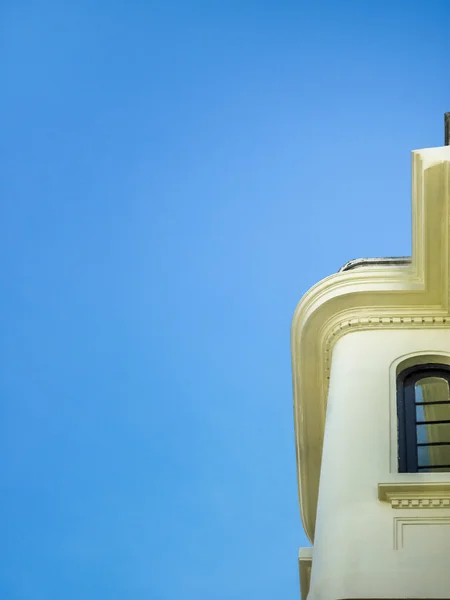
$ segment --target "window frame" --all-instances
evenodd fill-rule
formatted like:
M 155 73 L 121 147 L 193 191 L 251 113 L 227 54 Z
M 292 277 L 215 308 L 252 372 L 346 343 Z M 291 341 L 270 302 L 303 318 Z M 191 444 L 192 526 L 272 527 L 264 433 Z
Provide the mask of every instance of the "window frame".
M 440 377 L 446 380 L 450 386 L 450 365 L 439 363 L 420 363 L 407 368 L 399 373 L 397 379 L 397 407 L 398 429 L 398 473 L 437 473 L 450 472 L 450 464 L 442 468 L 438 468 L 427 471 L 420 469 L 418 465 L 418 446 L 416 424 L 416 404 L 415 385 L 417 381 L 429 377 Z

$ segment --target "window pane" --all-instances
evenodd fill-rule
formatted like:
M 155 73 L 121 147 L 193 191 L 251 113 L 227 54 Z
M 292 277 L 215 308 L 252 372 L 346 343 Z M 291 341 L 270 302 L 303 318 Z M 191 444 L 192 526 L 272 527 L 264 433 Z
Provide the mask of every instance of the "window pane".
M 426 405 L 422 405 L 416 406 L 416 421 L 429 421 L 450 420 L 450 404 L 433 404 L 428 406 Z
M 430 464 L 429 449 L 431 447 L 424 447 L 419 446 L 418 449 L 418 466 L 427 466 Z
M 445 473 L 450 472 L 450 469 L 448 468 L 439 468 L 433 467 L 429 466 L 431 467 L 421 468 L 420 468 L 419 472 L 422 473 L 428 473 L 426 472 L 433 473 Z
M 423 467 L 423 466 L 442 465 L 450 465 L 450 445 L 446 446 L 438 446 L 418 447 L 418 466 Z
M 416 402 L 433 402 L 450 400 L 450 393 L 448 381 L 440 377 L 427 377 L 417 381 L 415 385 L 415 398 Z
M 424 409 L 424 405 L 416 405 L 416 421 L 424 421 L 425 419 Z
M 428 443 L 437 442 L 450 441 L 450 424 L 434 424 L 429 425 L 417 425 L 417 443 Z

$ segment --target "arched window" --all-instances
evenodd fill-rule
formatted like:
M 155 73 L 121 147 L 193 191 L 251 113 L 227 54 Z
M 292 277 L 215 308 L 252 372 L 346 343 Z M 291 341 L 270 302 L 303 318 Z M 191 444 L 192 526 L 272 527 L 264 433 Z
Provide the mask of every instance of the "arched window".
M 399 472 L 441 472 L 450 471 L 450 366 L 441 364 L 422 364 L 406 369 L 398 375 L 398 396 L 397 401 L 398 423 Z

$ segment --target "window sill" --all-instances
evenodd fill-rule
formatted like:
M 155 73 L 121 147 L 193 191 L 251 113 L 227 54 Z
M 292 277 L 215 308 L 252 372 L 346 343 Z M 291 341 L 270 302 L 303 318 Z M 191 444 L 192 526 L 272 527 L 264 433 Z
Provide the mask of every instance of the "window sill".
M 392 508 L 397 509 L 442 508 L 450 508 L 450 481 L 441 481 L 429 482 L 419 481 L 415 483 L 411 482 L 402 482 L 378 483 L 378 500 L 390 503 Z

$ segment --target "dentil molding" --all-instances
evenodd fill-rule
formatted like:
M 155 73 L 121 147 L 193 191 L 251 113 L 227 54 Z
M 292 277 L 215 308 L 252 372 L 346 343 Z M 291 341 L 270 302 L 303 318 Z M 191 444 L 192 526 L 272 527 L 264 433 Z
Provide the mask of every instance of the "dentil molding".
M 329 378 L 332 348 L 339 338 L 340 338 L 351 330 L 367 330 L 375 328 L 391 328 L 395 329 L 400 327 L 411 328 L 433 327 L 446 328 L 450 327 L 450 316 L 431 316 L 427 315 L 419 316 L 405 316 L 374 316 L 357 318 L 343 319 L 333 326 L 328 332 L 324 343 L 325 353 L 324 357 L 326 376 Z
M 416 482 L 400 482 L 382 483 L 378 484 L 378 497 L 380 501 L 384 501 L 390 503 L 393 509 L 425 509 L 450 508 L 450 481 L 426 482 L 420 480 Z

